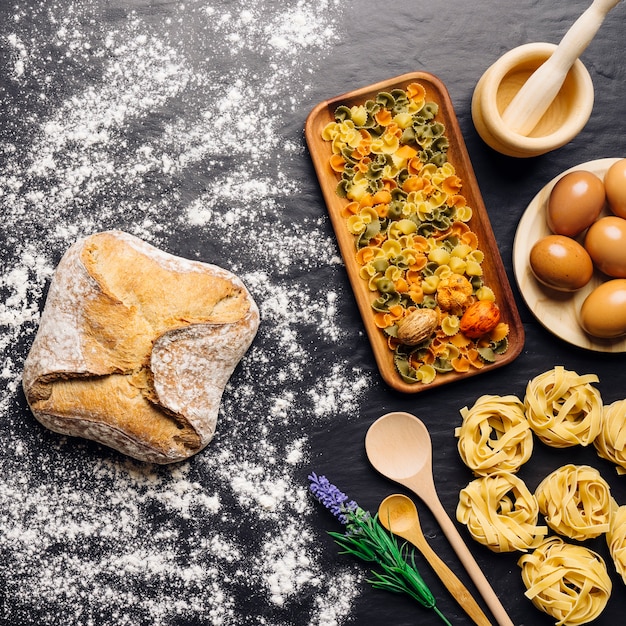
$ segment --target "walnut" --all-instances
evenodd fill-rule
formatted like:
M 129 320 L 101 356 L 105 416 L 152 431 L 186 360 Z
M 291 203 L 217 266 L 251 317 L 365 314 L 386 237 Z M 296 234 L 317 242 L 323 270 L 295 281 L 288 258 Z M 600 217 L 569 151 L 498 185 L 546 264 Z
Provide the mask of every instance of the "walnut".
M 397 337 L 403 344 L 411 346 L 417 345 L 429 337 L 435 331 L 439 324 L 439 315 L 435 310 L 427 308 L 423 308 L 415 310 L 398 322 L 398 330 Z

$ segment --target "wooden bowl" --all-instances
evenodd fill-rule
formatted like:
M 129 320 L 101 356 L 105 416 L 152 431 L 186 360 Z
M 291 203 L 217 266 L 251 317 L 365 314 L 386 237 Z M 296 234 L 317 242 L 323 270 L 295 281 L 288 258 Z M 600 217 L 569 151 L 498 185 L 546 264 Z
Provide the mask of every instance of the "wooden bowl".
M 531 43 L 516 48 L 506 53 L 485 72 L 478 82 L 472 98 L 472 116 L 477 132 L 490 147 L 505 155 L 523 158 L 537 156 L 559 148 L 573 139 L 583 128 L 591 115 L 594 99 L 594 89 L 590 75 L 581 61 L 577 60 L 571 68 L 559 93 L 534 130 L 527 136 L 519 134 L 509 129 L 502 119 L 502 114 L 517 92 L 535 70 L 552 54 L 557 45 L 549 43 Z
M 385 382 L 397 391 L 415 393 L 489 371 L 510 362 L 520 354 L 524 343 L 524 332 L 498 248 L 452 104 L 445 86 L 434 75 L 424 72 L 414 72 L 371 85 L 322 102 L 313 109 L 306 120 L 305 135 L 311 156 L 347 272 L 379 370 Z M 342 210 L 348 200 L 337 196 L 336 189 L 339 177 L 329 164 L 332 148 L 330 143 L 321 138 L 322 129 L 334 119 L 334 112 L 339 105 L 354 106 L 374 98 L 380 91 L 390 91 L 396 88 L 405 89 L 412 82 L 419 82 L 425 87 L 428 100 L 436 102 L 439 107 L 438 119 L 444 124 L 449 142 L 448 159 L 454 166 L 457 174 L 463 182 L 463 193 L 474 212 L 468 226 L 478 235 L 480 248 L 485 256 L 482 266 L 486 284 L 492 288 L 501 311 L 501 319 L 509 324 L 510 329 L 508 350 L 481 369 L 471 369 L 468 373 L 451 372 L 439 375 L 429 384 L 404 382 L 397 370 L 384 333 L 375 325 L 372 302 L 375 297 L 359 274 L 354 237 L 347 229 Z

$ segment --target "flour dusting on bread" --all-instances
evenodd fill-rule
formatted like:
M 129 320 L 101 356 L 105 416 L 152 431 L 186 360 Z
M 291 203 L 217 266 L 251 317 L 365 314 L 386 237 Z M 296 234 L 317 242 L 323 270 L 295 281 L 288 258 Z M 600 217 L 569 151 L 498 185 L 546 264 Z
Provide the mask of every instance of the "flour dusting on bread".
M 171 255 L 129 234 L 117 230 L 91 235 L 73 244 L 61 260 L 52 279 L 40 325 L 24 367 L 23 386 L 29 404 L 37 420 L 58 433 L 90 438 L 140 460 L 158 463 L 169 463 L 185 459 L 203 449 L 214 435 L 223 390 L 235 368 L 255 338 L 260 317 L 254 300 L 238 277 L 220 267 Z

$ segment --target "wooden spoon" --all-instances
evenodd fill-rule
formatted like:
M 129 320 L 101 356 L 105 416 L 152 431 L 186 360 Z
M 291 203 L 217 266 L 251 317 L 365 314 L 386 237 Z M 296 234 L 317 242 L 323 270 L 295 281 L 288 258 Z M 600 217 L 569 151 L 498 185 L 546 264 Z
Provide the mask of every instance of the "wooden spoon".
M 440 501 L 435 488 L 432 470 L 432 443 L 426 426 L 416 417 L 406 412 L 392 412 L 381 417 L 370 426 L 366 435 L 365 442 L 366 453 L 370 462 L 376 470 L 386 477 L 410 489 L 424 501 L 439 523 L 444 533 L 500 626 L 514 626 L 512 622 L 494 591 Z
M 551 56 L 532 74 L 512 100 L 502 115 L 503 122 L 511 130 L 525 136 L 530 134 L 557 95 L 571 67 L 593 39 L 606 15 L 621 0 L 594 0 L 590 7 L 579 17 L 565 35 Z
M 411 543 L 418 548 L 430 564 L 448 590 L 477 626 L 491 626 L 491 623 L 471 594 L 458 578 L 433 550 L 428 543 L 422 531 L 416 506 L 412 500 L 403 494 L 393 494 L 384 499 L 381 503 L 378 510 L 379 521 L 386 529 Z

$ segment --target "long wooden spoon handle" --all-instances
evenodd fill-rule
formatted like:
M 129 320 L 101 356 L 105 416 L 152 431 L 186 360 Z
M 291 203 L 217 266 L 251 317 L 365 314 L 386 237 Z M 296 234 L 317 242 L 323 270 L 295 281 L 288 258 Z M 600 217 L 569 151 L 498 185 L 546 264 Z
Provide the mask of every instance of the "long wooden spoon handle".
M 434 497 L 424 500 L 437 520 L 447 538 L 496 620 L 500 626 L 514 626 L 511 620 L 496 594 L 453 523 L 438 499 Z
M 503 121 L 509 129 L 522 135 L 527 135 L 532 131 L 557 95 L 571 66 L 587 47 L 600 27 L 608 11 L 618 4 L 620 0 L 595 0 L 592 4 L 576 21 L 565 35 L 551 56 L 532 74 L 507 107 L 502 116 Z
M 417 546 L 440 579 L 451 594 L 477 626 L 492 626 L 490 621 L 480 607 L 468 590 L 458 578 L 440 557 L 435 552 L 426 541 L 419 541 L 419 546 L 417 541 L 407 535 L 406 538 Z

